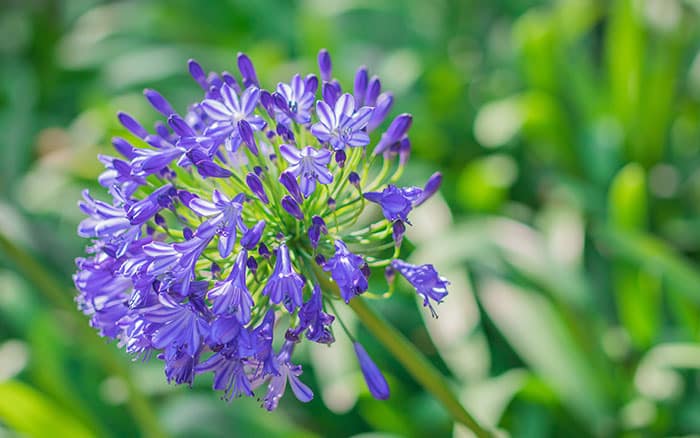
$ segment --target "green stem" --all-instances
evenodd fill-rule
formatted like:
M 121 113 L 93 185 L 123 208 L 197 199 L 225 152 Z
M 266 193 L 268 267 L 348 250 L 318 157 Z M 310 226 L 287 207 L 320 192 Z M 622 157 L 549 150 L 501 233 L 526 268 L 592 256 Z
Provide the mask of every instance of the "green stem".
M 427 360 L 422 353 L 395 328 L 370 308 L 362 297 L 355 297 L 350 301 L 349 305 L 364 325 L 376 338 L 405 368 L 419 384 L 439 401 L 455 421 L 465 425 L 478 437 L 492 437 L 491 433 L 482 427 L 466 410 L 461 404 L 450 388 L 444 376 Z M 326 275 L 317 275 L 322 287 L 326 290 L 332 290 L 337 292 L 337 286 L 328 279 Z
M 154 412 L 148 400 L 141 392 L 134 382 L 126 368 L 121 361 L 114 358 L 114 351 L 111 345 L 98 338 L 85 321 L 78 321 L 77 327 L 85 328 L 80 330 L 81 342 L 87 344 L 88 348 L 94 351 L 106 373 L 118 376 L 126 383 L 129 395 L 127 406 L 134 420 L 138 425 L 144 436 L 157 438 L 168 436 L 162 429 Z M 75 307 L 70 297 L 60 285 L 60 282 L 49 273 L 27 252 L 10 241 L 4 235 L 0 234 L 0 251 L 6 254 L 8 260 L 13 262 L 26 279 L 33 283 L 54 305 L 68 312 L 73 318 L 75 314 Z

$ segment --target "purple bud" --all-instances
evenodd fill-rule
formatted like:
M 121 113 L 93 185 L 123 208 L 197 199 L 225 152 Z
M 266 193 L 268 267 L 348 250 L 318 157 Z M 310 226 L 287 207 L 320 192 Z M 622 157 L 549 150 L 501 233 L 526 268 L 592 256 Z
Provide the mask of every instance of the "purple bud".
M 324 267 L 326 263 L 326 261 L 325 257 L 321 254 L 317 254 L 315 257 L 315 263 L 321 267 Z
M 367 87 L 367 93 L 365 97 L 364 105 L 373 107 L 376 106 L 377 99 L 381 91 L 381 82 L 377 76 L 373 76 L 369 83 Z
M 246 265 L 249 270 L 254 273 L 257 271 L 258 265 L 257 261 L 256 260 L 253 256 L 249 256 L 246 262 Z
M 256 174 L 252 172 L 247 174 L 246 178 L 246 182 L 248 186 L 251 190 L 257 197 L 261 201 L 265 204 L 269 204 L 269 200 L 265 191 L 261 180 Z
M 304 85 L 305 91 L 305 93 L 314 94 L 315 96 L 316 90 L 317 92 L 319 82 L 317 77 L 313 74 L 310 74 L 306 76 Z
M 300 188 L 295 176 L 291 172 L 285 171 L 280 175 L 279 179 L 280 183 L 284 186 L 297 203 L 303 203 L 303 196 Z
M 416 207 L 420 205 L 435 194 L 439 189 L 441 185 L 442 181 L 442 174 L 439 172 L 435 172 L 428 180 L 425 185 L 421 194 L 414 204 Z
M 169 102 L 160 94 L 156 91 L 151 89 L 145 89 L 144 94 L 147 99 L 156 110 L 162 114 L 167 117 L 175 113 L 175 112 Z
M 192 230 L 190 228 L 186 227 L 183 230 L 183 236 L 185 240 L 190 240 L 193 238 L 194 234 Z
M 124 139 L 119 137 L 114 137 L 112 140 L 112 144 L 116 151 L 126 158 L 131 159 L 135 157 L 134 151 L 134 147 Z
M 154 216 L 154 221 L 156 224 L 157 225 L 163 228 L 166 228 L 167 226 L 165 219 L 158 213 L 157 212 Z
M 372 154 L 377 155 L 383 152 L 394 144 L 400 141 L 406 134 L 412 123 L 412 116 L 407 113 L 403 113 L 395 118 L 390 125 L 387 130 L 382 136 L 379 142 L 375 148 Z
M 238 129 L 242 139 L 246 144 L 252 153 L 257 156 L 258 152 L 257 146 L 253 132 L 251 127 L 249 123 L 245 120 L 240 120 L 238 123 Z
M 270 259 L 271 253 L 269 249 L 265 244 L 266 243 L 260 243 L 258 250 L 259 255 L 266 259 Z
M 339 167 L 343 169 L 346 159 L 346 153 L 341 149 L 335 152 L 335 160 Z
M 255 226 L 247 231 L 242 237 L 240 242 L 242 246 L 248 250 L 252 250 L 259 242 L 266 225 L 266 223 L 264 220 L 260 220 Z
M 249 57 L 243 53 L 239 53 L 237 58 L 237 62 L 239 70 L 243 78 L 243 84 L 245 88 L 247 88 L 252 85 L 258 86 L 258 79 L 253 65 Z
M 280 123 L 278 123 L 276 128 L 277 134 L 284 138 L 286 140 L 290 142 L 294 142 L 295 138 L 295 137 L 292 131 L 287 128 L 284 124 Z
M 185 190 L 179 190 L 178 193 L 178 197 L 184 206 L 189 206 L 189 202 L 193 199 L 198 197 L 192 193 Z
M 144 139 L 149 135 L 145 128 L 132 117 L 128 114 L 123 112 L 118 112 L 118 119 L 123 126 L 128 130 L 138 137 Z
M 379 400 L 385 400 L 389 398 L 390 392 L 388 384 L 385 378 L 377 366 L 372 360 L 362 345 L 357 342 L 354 343 L 354 348 L 360 367 L 369 390 L 373 397 Z
M 365 104 L 365 98 L 367 90 L 368 82 L 368 74 L 366 66 L 361 66 L 357 71 L 355 76 L 354 85 L 354 96 L 356 105 L 361 106 Z
M 341 94 L 342 90 L 339 83 L 336 81 L 331 82 L 324 82 L 322 89 L 322 93 L 323 99 L 329 106 L 334 107 L 337 101 Z
M 318 56 L 318 62 L 321 79 L 326 82 L 331 80 L 332 72 L 332 68 L 331 57 L 326 49 L 320 49 Z
M 253 169 L 253 170 L 257 176 L 261 176 L 263 173 L 263 169 L 259 166 L 255 166 Z
M 360 187 L 360 177 L 355 171 L 351 172 L 348 178 L 349 182 L 354 186 L 359 189 Z
M 147 224 L 146 229 L 146 234 L 150 236 L 154 234 L 155 230 L 150 224 Z
M 228 170 L 221 167 L 210 160 L 203 160 L 196 163 L 195 165 L 200 175 L 205 178 L 209 177 L 220 178 L 229 178 L 233 174 Z
M 274 118 L 274 114 L 273 99 L 272 94 L 265 90 L 261 90 L 259 99 L 263 107 L 271 118 Z
M 398 220 L 392 223 L 392 234 L 396 247 L 401 246 L 402 240 L 406 229 L 404 224 L 402 220 Z
M 395 269 L 390 265 L 386 267 L 385 272 L 385 278 L 388 284 L 392 284 L 393 283 L 395 279 L 396 273 Z
M 334 198 L 330 197 L 329 197 L 327 201 L 327 204 L 330 210 L 333 211 L 335 210 L 336 206 L 336 202 Z
M 278 109 L 287 113 L 289 113 L 289 106 L 287 101 L 281 94 L 277 93 L 273 93 L 272 96 L 272 100 L 274 104 Z
M 219 276 L 221 272 L 221 268 L 216 262 L 212 262 L 210 270 L 213 277 L 217 277 Z
M 194 80 L 206 91 L 208 89 L 209 85 L 207 81 L 206 75 L 203 70 L 199 63 L 192 59 L 191 58 L 188 62 L 189 71 Z
M 391 109 L 393 105 L 393 95 L 390 93 L 382 93 L 377 99 L 375 108 L 373 111 L 369 121 L 367 125 L 367 131 L 370 132 L 374 130 L 381 125 L 386 118 Z
M 303 212 L 301 210 L 298 203 L 289 195 L 286 195 L 282 198 L 281 203 L 282 207 L 291 215 L 299 220 L 303 220 L 304 218 Z
M 234 77 L 228 72 L 223 72 L 222 74 L 222 78 L 224 82 L 225 83 L 238 92 L 240 92 L 240 87 L 238 83 Z
M 321 217 L 316 215 L 312 217 L 312 224 L 308 232 L 308 236 L 311 244 L 314 250 L 317 248 L 321 233 L 327 234 L 327 228 L 325 223 Z

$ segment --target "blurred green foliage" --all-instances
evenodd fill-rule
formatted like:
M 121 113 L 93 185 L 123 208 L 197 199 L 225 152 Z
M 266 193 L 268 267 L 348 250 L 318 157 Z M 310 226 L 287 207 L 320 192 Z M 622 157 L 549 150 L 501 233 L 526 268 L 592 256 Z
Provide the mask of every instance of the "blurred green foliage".
M 114 112 L 125 109 L 144 121 L 156 120 L 140 94 L 144 87 L 158 89 L 180 109 L 197 96 L 197 86 L 186 76 L 186 59 L 195 57 L 210 70 L 233 69 L 235 52 L 246 51 L 255 62 L 262 81 L 270 87 L 299 69 L 315 70 L 315 56 L 321 46 L 331 50 L 337 76 L 347 84 L 359 64 L 367 64 L 397 96 L 397 111 L 414 113 L 413 158 L 403 182 L 419 184 L 437 167 L 446 175 L 441 197 L 414 214 L 412 260 L 433 263 L 452 281 L 452 293 L 434 321 L 417 304 L 406 284 L 391 300 L 375 305 L 452 380 L 464 403 L 482 422 L 517 436 L 658 436 L 700 433 L 700 24 L 699 0 L 606 0 L 268 1 L 15 1 L 0 4 L 0 280 L 0 434 L 24 436 L 350 436 L 374 431 L 389 436 L 469 436 L 451 423 L 445 412 L 358 326 L 359 337 L 387 373 L 393 392 L 389 402 L 374 402 L 364 388 L 348 342 L 301 352 L 306 378 L 318 396 L 307 406 L 285 398 L 278 413 L 268 414 L 253 400 L 220 401 L 204 377 L 192 389 L 166 386 L 158 361 L 132 363 L 117 347 L 100 340 L 75 308 L 70 275 L 84 244 L 74 233 L 80 215 L 75 205 L 82 187 L 95 188 L 100 167 L 95 154 L 109 151 L 109 137 L 120 131 Z

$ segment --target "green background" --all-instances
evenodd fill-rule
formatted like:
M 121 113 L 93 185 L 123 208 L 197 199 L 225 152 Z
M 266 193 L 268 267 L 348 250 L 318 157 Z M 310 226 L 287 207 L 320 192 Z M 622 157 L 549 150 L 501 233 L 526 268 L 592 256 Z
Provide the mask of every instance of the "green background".
M 146 87 L 157 89 L 180 110 L 201 95 L 186 70 L 186 59 L 195 58 L 209 70 L 234 70 L 238 50 L 251 55 L 263 84 L 271 87 L 298 71 L 315 71 L 316 52 L 324 46 L 332 53 L 335 76 L 350 85 L 356 67 L 365 63 L 397 97 L 394 113 L 413 112 L 413 156 L 402 183 L 420 185 L 436 169 L 445 175 L 441 196 L 413 213 L 411 261 L 435 264 L 452 282 L 451 293 L 434 321 L 403 282 L 392 299 L 375 304 L 448 377 L 465 405 L 482 422 L 516 436 L 678 436 L 700 432 L 700 72 L 700 0 L 481 0 L 129 1 L 4 1 L 0 2 L 0 435 L 45 437 L 132 436 L 216 437 L 233 436 L 468 436 L 348 314 L 344 316 L 387 375 L 393 394 L 388 402 L 373 401 L 365 389 L 349 343 L 342 339 L 330 349 L 305 348 L 298 354 L 316 398 L 306 406 L 287 395 L 276 413 L 265 412 L 256 400 L 220 401 L 206 377 L 197 379 L 193 388 L 167 386 L 159 361 L 132 362 L 126 354 L 97 337 L 73 302 L 72 263 L 86 244 L 74 232 L 81 217 L 76 205 L 83 187 L 96 188 L 97 153 L 109 153 L 109 138 L 122 131 L 114 114 L 124 109 L 149 125 L 157 118 L 140 93 Z

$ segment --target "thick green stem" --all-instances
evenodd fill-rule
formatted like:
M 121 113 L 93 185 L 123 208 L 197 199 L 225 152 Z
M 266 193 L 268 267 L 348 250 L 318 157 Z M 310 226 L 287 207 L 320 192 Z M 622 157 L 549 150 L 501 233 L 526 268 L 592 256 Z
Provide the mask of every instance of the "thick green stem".
M 477 437 L 492 437 L 491 433 L 482 427 L 466 410 L 461 404 L 450 388 L 444 376 L 427 360 L 422 353 L 395 328 L 370 308 L 362 297 L 354 297 L 349 304 L 363 324 L 390 353 L 398 360 L 419 384 L 439 401 L 455 421 L 467 426 Z M 327 279 L 327 275 L 320 275 L 319 280 L 324 289 L 337 291 L 336 285 Z

